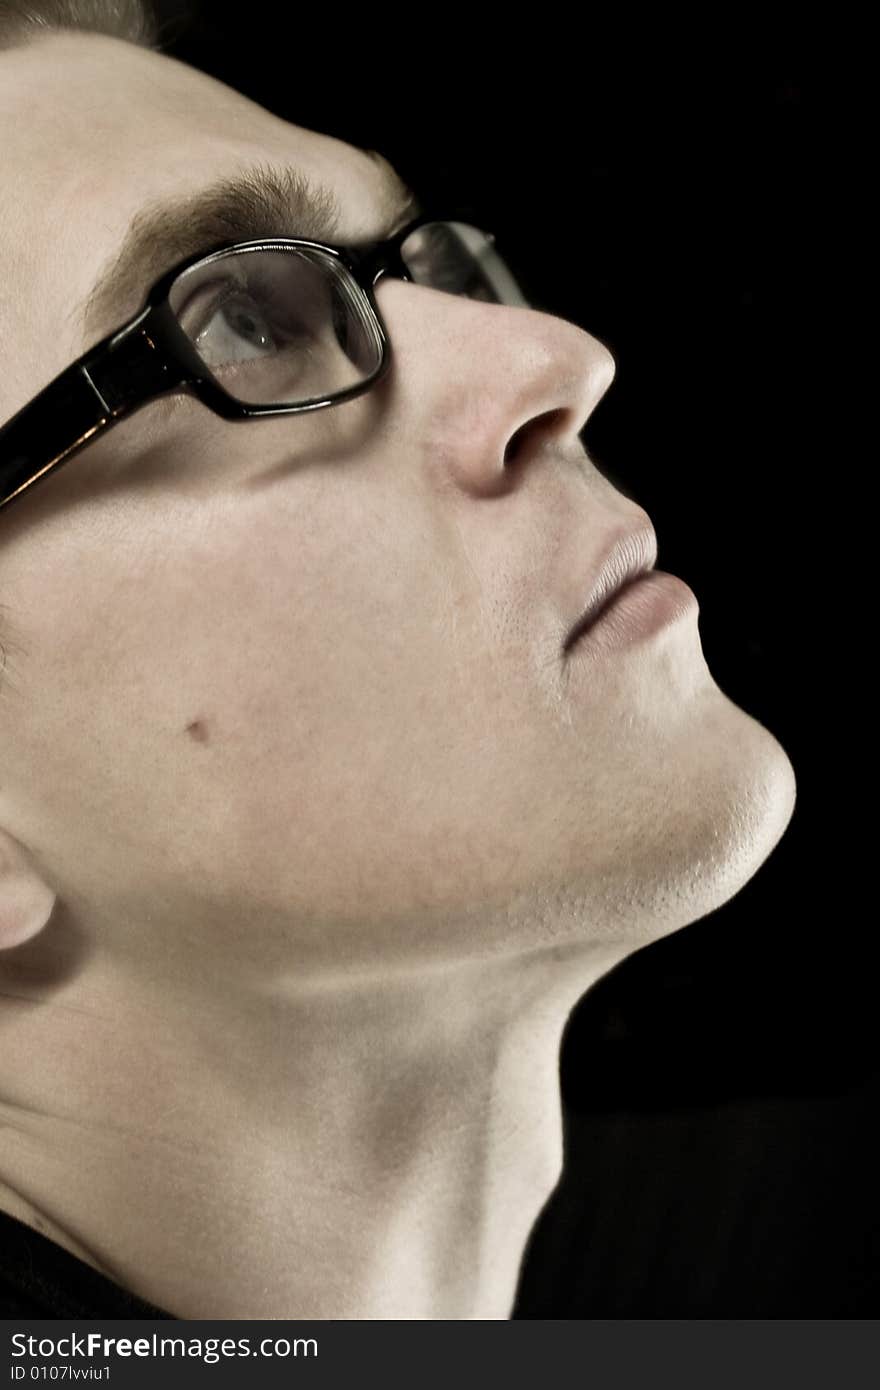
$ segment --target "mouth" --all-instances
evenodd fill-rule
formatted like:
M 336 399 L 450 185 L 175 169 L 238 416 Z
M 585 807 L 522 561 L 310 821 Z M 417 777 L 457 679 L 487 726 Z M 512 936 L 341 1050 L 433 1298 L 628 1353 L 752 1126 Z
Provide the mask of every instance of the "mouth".
M 562 654 L 567 655 L 570 649 L 602 616 L 607 609 L 628 589 L 642 580 L 655 567 L 657 556 L 657 539 L 652 526 L 628 532 L 616 539 L 602 566 L 583 610 L 566 637 Z
M 632 576 L 616 588 L 601 602 L 597 608 L 581 618 L 575 625 L 565 643 L 563 650 L 566 654 L 579 638 L 600 620 L 608 608 L 612 606 L 624 592 L 640 582 L 647 570 Z

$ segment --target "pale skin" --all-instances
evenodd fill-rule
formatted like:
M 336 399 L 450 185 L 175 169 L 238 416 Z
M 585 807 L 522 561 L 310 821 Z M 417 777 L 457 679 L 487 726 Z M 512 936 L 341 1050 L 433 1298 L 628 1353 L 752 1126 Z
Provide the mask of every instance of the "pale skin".
M 307 415 L 232 424 L 187 398 L 147 405 L 0 515 L 0 613 L 7 652 L 0 707 L 0 1205 L 135 1292 L 181 1318 L 507 1318 L 525 1242 L 562 1169 L 559 1043 L 569 1011 L 596 979 L 636 949 L 712 912 L 748 882 L 784 833 L 796 800 L 794 769 L 775 736 L 721 692 L 704 661 L 696 612 L 567 680 L 560 646 L 577 613 L 576 579 L 601 558 L 609 531 L 649 520 L 592 465 L 578 437 L 615 372 L 608 348 L 579 326 L 540 311 L 473 301 L 388 278 L 376 291 L 396 351 L 392 373 L 363 398 Z M 355 147 L 284 121 L 213 79 L 170 59 L 100 35 L 65 34 L 0 56 L 2 336 L 19 353 L 0 376 L 0 419 L 5 420 L 89 345 L 76 339 L 71 314 L 146 196 L 186 188 L 253 159 L 284 158 L 335 188 L 348 217 L 339 239 L 366 237 L 377 223 L 377 166 Z

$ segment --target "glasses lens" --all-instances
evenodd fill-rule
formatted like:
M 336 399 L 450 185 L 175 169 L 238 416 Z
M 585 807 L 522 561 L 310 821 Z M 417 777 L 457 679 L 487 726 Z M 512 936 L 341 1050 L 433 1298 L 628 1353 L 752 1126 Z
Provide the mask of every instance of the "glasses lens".
M 451 221 L 429 222 L 414 230 L 402 244 L 401 254 L 414 280 L 434 288 L 484 301 L 529 307 L 529 302 L 507 266 L 494 248 L 492 235 L 468 224 Z
M 180 274 L 169 293 L 169 305 L 210 373 L 229 394 L 246 405 L 293 405 L 319 401 L 361 383 L 379 369 L 383 345 L 366 298 L 336 257 L 313 248 L 281 248 L 221 251 Z

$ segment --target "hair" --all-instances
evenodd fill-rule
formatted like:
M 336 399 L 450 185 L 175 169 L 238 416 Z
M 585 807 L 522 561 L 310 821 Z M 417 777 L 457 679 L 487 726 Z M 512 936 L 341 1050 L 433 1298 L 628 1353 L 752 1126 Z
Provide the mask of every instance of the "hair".
M 45 32 L 69 30 L 98 33 L 116 37 L 142 47 L 160 50 L 162 45 L 162 28 L 152 0 L 0 0 L 0 50 L 22 47 Z

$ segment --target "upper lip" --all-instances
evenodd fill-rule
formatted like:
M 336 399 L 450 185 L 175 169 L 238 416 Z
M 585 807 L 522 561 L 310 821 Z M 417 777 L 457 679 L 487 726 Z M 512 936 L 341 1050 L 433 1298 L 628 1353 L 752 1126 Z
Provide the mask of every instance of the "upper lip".
M 594 623 L 605 606 L 620 590 L 654 567 L 657 557 L 657 539 L 653 526 L 649 523 L 616 534 L 609 546 L 584 606 L 565 640 L 564 651 L 568 651 L 572 644 Z

